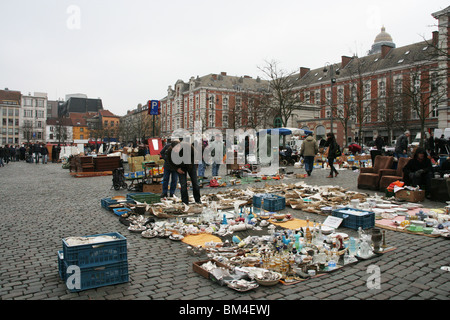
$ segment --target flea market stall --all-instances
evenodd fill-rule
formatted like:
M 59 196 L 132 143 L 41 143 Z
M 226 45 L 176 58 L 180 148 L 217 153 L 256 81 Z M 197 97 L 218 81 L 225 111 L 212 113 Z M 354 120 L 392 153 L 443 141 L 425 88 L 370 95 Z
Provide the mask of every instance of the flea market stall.
M 156 238 L 164 238 L 168 241 L 176 241 L 185 246 L 188 254 L 198 258 L 192 265 L 192 272 L 219 285 L 240 292 L 255 290 L 260 286 L 293 285 L 319 277 L 342 268 L 349 268 L 361 261 L 383 256 L 396 249 L 389 244 L 384 228 L 392 230 L 386 221 L 395 214 L 402 217 L 395 226 L 396 230 L 436 237 L 449 237 L 449 216 L 446 210 L 427 211 L 418 204 L 400 203 L 391 198 L 346 190 L 335 186 L 310 186 L 301 181 L 289 184 L 283 183 L 258 188 L 252 187 L 224 190 L 202 196 L 202 204 L 185 204 L 177 197 L 163 199 L 157 194 L 146 192 L 127 193 L 127 195 L 101 199 L 101 206 L 126 226 L 130 234 L 136 234 L 149 241 Z M 121 274 L 125 266 L 123 261 L 117 265 L 118 283 L 128 281 L 128 274 Z M 287 206 L 305 214 L 303 218 L 297 218 L 286 210 Z M 320 214 L 326 219 L 321 222 L 310 219 L 311 214 Z M 79 290 L 91 289 L 93 285 L 87 285 Z M 114 251 L 116 255 L 121 251 L 117 247 Z M 349 229 L 354 230 L 353 236 L 349 235 Z M 112 284 L 108 281 L 97 286 Z M 60 273 L 64 274 L 64 267 L 60 267 Z M 115 240 L 122 239 L 120 234 Z

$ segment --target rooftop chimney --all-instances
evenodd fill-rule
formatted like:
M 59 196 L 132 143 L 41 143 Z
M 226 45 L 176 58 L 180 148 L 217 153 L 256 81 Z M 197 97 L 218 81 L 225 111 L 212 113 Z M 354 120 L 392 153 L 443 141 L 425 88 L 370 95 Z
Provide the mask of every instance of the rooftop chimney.
M 341 66 L 341 68 L 345 68 L 348 63 L 352 60 L 352 57 L 345 56 L 341 56 L 342 61 Z
M 381 48 L 381 58 L 384 59 L 388 54 L 392 48 L 391 46 L 386 45 L 382 45 Z
M 222 77 L 223 76 L 226 76 L 227 74 L 227 72 L 221 72 Z
M 302 67 L 300 67 L 300 78 L 301 78 L 307 74 L 310 70 L 310 68 Z
M 438 46 L 439 34 L 439 32 L 437 31 L 433 31 L 432 34 L 432 45 L 436 47 Z

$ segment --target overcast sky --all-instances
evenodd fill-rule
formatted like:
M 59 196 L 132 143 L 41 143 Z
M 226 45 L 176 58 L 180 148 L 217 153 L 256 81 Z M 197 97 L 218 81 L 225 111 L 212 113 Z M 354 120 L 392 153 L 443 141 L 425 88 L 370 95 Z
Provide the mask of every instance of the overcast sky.
M 276 60 L 285 71 L 297 70 L 301 67 L 317 68 L 329 63 L 339 63 L 342 55 L 366 55 L 383 24 L 398 47 L 431 38 L 431 32 L 437 30 L 437 22 L 430 14 L 448 7 L 448 0 L 378 0 L 374 1 L 334 0 L 303 1 L 299 0 L 189 0 L 131 0 L 127 1 L 117 0 L 16 0 L 12 1 L 0 0 L 0 89 L 20 90 L 23 94 L 46 91 L 50 100 L 64 99 L 66 94 L 83 93 L 92 98 L 101 98 L 105 109 L 121 116 L 141 103 L 165 98 L 169 84 L 173 86 L 178 79 L 188 81 L 190 77 L 223 72 L 235 76 L 265 77 L 257 67 L 264 65 L 264 61 Z

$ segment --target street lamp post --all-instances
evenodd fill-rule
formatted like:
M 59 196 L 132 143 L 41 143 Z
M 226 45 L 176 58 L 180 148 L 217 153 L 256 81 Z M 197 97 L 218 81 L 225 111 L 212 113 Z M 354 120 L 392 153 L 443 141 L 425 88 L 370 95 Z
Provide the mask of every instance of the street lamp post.
M 340 71 L 336 68 L 334 64 L 330 65 L 329 63 L 326 63 L 325 68 L 324 66 L 323 72 L 326 73 L 328 72 L 328 67 L 330 70 L 330 75 L 331 89 L 330 108 L 330 119 L 331 133 L 333 133 L 334 126 L 333 121 L 334 116 L 333 111 L 333 89 L 335 82 L 336 84 L 336 80 L 335 76 L 340 74 Z

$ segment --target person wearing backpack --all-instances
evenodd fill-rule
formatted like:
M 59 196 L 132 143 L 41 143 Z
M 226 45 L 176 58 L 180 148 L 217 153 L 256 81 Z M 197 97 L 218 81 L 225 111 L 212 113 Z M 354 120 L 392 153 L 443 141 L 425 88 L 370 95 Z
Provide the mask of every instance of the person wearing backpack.
M 335 178 L 339 174 L 335 167 L 334 166 L 334 160 L 341 155 L 340 147 L 339 146 L 336 141 L 334 134 L 330 132 L 330 133 L 327 134 L 327 140 L 325 145 L 327 148 L 328 156 L 327 156 L 329 167 L 330 165 L 331 170 L 329 176 L 326 177 L 329 178 L 333 178 L 333 172 Z

